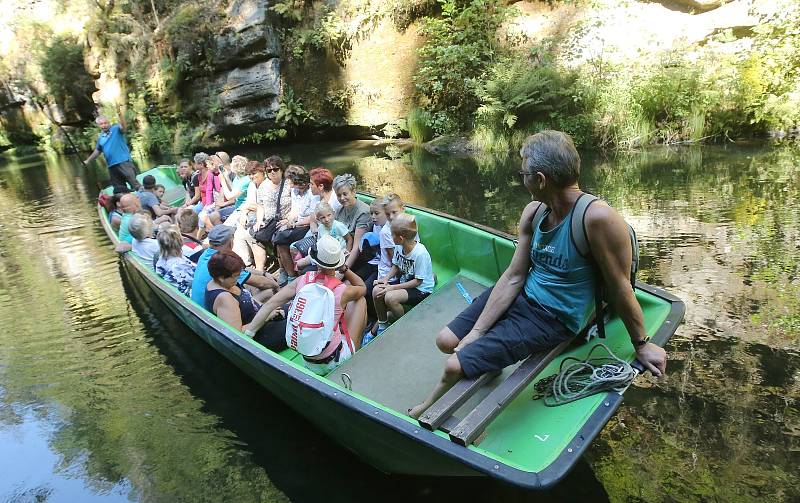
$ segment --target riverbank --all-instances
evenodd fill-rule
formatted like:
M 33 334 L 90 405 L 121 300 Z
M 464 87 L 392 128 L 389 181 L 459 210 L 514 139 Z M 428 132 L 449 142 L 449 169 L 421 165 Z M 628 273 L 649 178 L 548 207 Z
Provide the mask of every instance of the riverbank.
M 180 154 L 224 144 L 255 145 L 324 138 L 411 137 L 420 142 L 437 135 L 466 135 L 475 149 L 504 151 L 530 132 L 546 128 L 567 130 L 581 146 L 625 151 L 652 144 L 715 143 L 788 131 L 800 122 L 800 58 L 794 48 L 800 43 L 800 7 L 790 0 L 666 1 L 579 0 L 575 1 L 435 0 L 394 1 L 354 0 L 287 0 L 270 4 L 263 0 L 194 0 L 182 3 L 117 1 L 90 8 L 79 2 L 35 1 L 11 3 L 7 21 L 0 23 L 0 38 L 6 41 L 0 75 L 0 144 L 40 143 L 61 150 L 65 142 L 53 121 L 63 124 L 83 148 L 90 148 L 97 133 L 91 122 L 96 112 L 115 116 L 113 103 L 124 104 L 132 145 L 143 154 L 168 151 Z M 199 22 L 209 13 L 213 23 Z

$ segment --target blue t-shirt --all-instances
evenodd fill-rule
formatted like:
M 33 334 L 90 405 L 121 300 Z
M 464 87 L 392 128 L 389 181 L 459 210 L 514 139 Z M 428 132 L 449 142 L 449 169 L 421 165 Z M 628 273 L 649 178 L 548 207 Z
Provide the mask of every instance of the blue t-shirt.
M 125 138 L 118 124 L 115 124 L 110 127 L 108 132 L 103 132 L 99 135 L 96 148 L 103 154 L 109 167 L 123 162 L 131 160 L 130 152 L 127 145 Z
M 232 191 L 235 192 L 240 192 L 240 193 L 235 203 L 235 208 L 238 208 L 245 201 L 247 194 L 247 190 L 250 183 L 250 176 L 243 176 L 235 179 L 232 183 Z
M 330 229 L 322 224 L 318 224 L 318 239 L 326 235 L 330 235 L 338 240 L 343 249 L 346 249 L 346 241 L 345 237 L 349 232 L 348 227 L 343 223 L 337 220 L 333 220 Z
M 191 299 L 203 307 L 205 304 L 205 293 L 208 282 L 212 279 L 208 270 L 208 263 L 211 258 L 218 251 L 212 248 L 205 250 L 198 260 L 195 270 L 191 290 Z M 237 281 L 242 286 L 250 276 L 250 272 L 243 269 Z
M 415 288 L 424 293 L 432 293 L 435 283 L 431 257 L 424 245 L 420 243 L 416 243 L 409 254 L 404 255 L 402 245 L 396 245 L 392 261 L 393 265 L 397 266 L 400 272 L 399 282 L 402 283 L 415 279 L 419 279 L 423 282 Z
M 574 244 L 570 235 L 571 211 L 555 228 L 542 232 L 541 225 L 533 231 L 530 254 L 532 264 L 524 287 L 526 295 L 558 318 L 570 331 L 577 334 L 584 327 L 594 308 L 594 274 L 590 263 L 587 258 L 581 256 Z
M 148 190 L 141 188 L 136 194 L 140 201 L 142 207 L 148 209 L 153 217 L 157 216 L 152 208 L 160 204 L 158 199 L 154 193 Z
M 121 217 L 121 221 L 118 234 L 119 240 L 132 244 L 133 240 L 133 236 L 129 233 L 129 223 L 133 214 L 129 213 L 123 213 Z

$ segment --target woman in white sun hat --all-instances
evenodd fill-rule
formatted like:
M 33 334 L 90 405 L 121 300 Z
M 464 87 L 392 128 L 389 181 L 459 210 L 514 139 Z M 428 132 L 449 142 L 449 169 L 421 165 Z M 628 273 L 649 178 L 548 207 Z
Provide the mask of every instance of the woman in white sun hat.
M 269 313 L 288 302 L 292 305 L 287 311 L 286 335 L 288 345 L 302 354 L 307 368 L 320 375 L 325 375 L 349 358 L 361 345 L 361 340 L 366 324 L 366 287 L 362 279 L 345 266 L 346 255 L 338 240 L 327 235 L 320 238 L 309 254 L 319 270 L 307 273 L 284 287 L 265 303 L 250 323 L 244 327 L 246 335 L 257 332 L 267 320 Z M 342 280 L 336 277 L 337 270 L 342 273 Z M 330 324 L 331 309 L 333 325 Z

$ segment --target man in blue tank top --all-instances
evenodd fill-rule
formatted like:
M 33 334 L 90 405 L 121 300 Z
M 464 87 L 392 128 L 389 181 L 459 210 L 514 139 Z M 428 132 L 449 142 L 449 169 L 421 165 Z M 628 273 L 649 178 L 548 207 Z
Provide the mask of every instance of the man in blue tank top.
M 102 153 L 108 165 L 110 180 L 114 193 L 120 193 L 140 190 L 140 184 L 136 178 L 138 171 L 132 160 L 124 134 L 125 126 L 124 117 L 118 106 L 119 124 L 111 124 L 105 116 L 97 116 L 96 123 L 101 130 L 95 149 L 89 157 L 85 160 L 84 164 L 90 163 Z
M 510 264 L 494 286 L 483 293 L 437 335 L 436 343 L 440 350 L 449 354 L 442 378 L 424 402 L 409 410 L 411 416 L 417 418 L 462 377 L 476 377 L 487 372 L 500 370 L 535 353 L 545 351 L 574 336 L 586 325 L 594 306 L 594 273 L 588 258 L 579 253 L 570 236 L 570 217 L 576 202 L 583 194 L 578 185 L 580 158 L 570 137 L 559 131 L 543 131 L 527 138 L 521 149 L 523 183 L 534 199 L 524 208 L 519 224 L 519 242 Z M 623 321 L 640 362 L 657 377 L 663 375 L 666 368 L 666 354 L 663 348 L 648 342 L 643 325 L 643 315 L 630 284 L 630 275 L 632 255 L 630 238 L 626 224 L 619 214 L 605 203 L 598 201 L 587 209 L 584 221 L 593 258 L 602 275 L 615 311 Z M 532 229 L 532 219 L 541 202 L 547 206 L 546 215 L 537 229 Z

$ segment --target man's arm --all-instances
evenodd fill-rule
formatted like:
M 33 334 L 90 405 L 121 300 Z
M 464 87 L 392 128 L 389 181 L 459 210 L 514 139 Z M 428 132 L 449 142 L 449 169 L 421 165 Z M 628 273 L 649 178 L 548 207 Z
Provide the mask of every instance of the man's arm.
M 627 330 L 632 342 L 641 341 L 646 338 L 641 307 L 637 301 L 630 283 L 630 272 L 632 257 L 630 238 L 627 226 L 621 216 L 612 208 L 601 202 L 596 202 L 587 210 L 586 219 L 587 232 L 592 255 L 603 276 L 610 300 L 616 313 L 620 316 Z M 666 372 L 666 353 L 663 348 L 651 343 L 640 346 L 635 345 L 637 357 L 647 370 L 659 377 Z
M 118 123 L 120 130 L 120 132 L 124 132 L 126 129 L 126 124 L 124 115 L 119 104 L 117 104 L 116 107 L 118 115 Z
M 519 240 L 510 264 L 498 280 L 491 293 L 483 310 L 471 330 L 456 347 L 456 352 L 486 333 L 508 309 L 524 286 L 530 266 L 530 250 L 532 237 L 531 220 L 540 203 L 534 200 L 527 205 L 523 211 L 519 224 Z
M 285 286 L 268 300 L 267 302 L 261 306 L 252 321 L 243 327 L 245 334 L 251 336 L 261 328 L 268 320 L 273 311 L 294 299 L 296 292 L 296 288 L 297 282 L 292 282 Z
M 177 212 L 178 208 L 174 207 L 163 208 L 159 205 L 154 205 L 149 207 L 154 213 L 158 217 L 165 216 L 170 216 Z
M 84 164 L 87 164 L 93 161 L 99 156 L 101 152 L 96 148 L 95 148 L 93 152 L 90 155 L 84 162 Z

